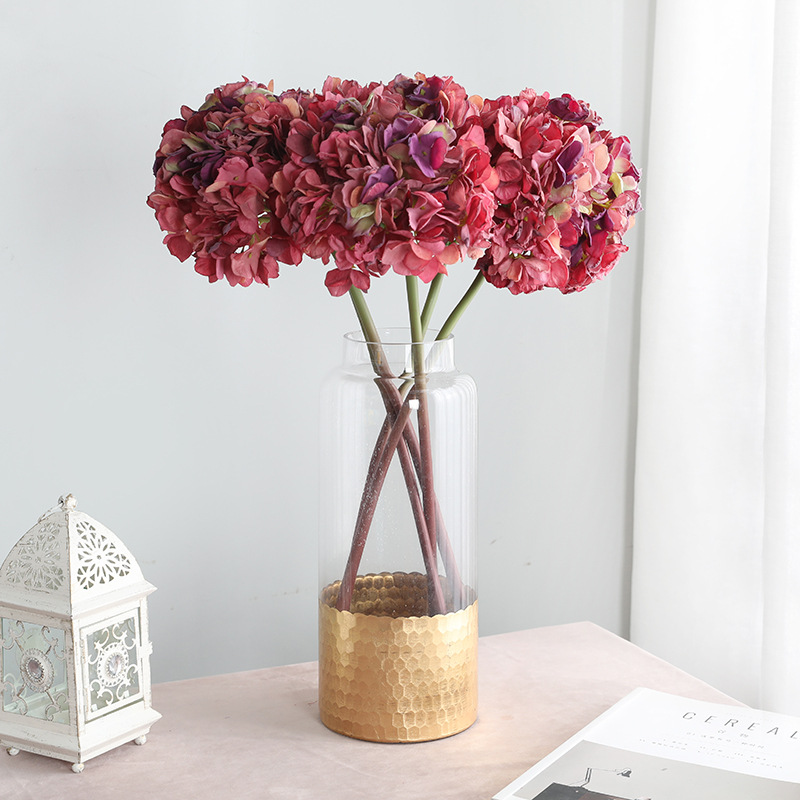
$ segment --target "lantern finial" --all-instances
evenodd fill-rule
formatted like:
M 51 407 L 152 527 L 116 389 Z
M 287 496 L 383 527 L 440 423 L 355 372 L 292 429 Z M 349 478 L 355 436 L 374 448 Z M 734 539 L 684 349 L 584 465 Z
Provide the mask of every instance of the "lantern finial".
M 71 511 L 75 509 L 77 504 L 76 498 L 71 494 L 67 494 L 67 495 L 59 497 L 58 503 L 63 510 Z

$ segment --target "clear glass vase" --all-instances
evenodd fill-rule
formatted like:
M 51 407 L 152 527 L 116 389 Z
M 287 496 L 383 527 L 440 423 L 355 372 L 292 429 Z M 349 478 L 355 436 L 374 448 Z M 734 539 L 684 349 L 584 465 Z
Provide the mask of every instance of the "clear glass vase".
M 322 391 L 320 545 L 320 709 L 323 722 L 335 731 L 373 741 L 421 741 L 450 735 L 468 727 L 475 720 L 477 700 L 476 487 L 477 392 L 473 378 L 455 369 L 452 337 L 413 345 L 406 329 L 380 330 L 380 342 L 366 342 L 360 333 L 345 335 L 343 364 L 326 382 Z

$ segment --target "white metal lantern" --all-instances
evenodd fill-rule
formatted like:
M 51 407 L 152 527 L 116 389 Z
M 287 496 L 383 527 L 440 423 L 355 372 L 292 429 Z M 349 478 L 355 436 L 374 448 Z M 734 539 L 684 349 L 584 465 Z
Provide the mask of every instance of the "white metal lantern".
M 99 522 L 76 509 L 75 498 L 68 494 L 15 544 L 0 570 L 0 743 L 13 755 L 22 750 L 72 762 L 73 771 L 82 772 L 85 761 L 129 741 L 142 745 L 151 726 L 160 716 L 151 706 L 150 652 L 146 598 L 155 588 L 144 578 L 133 556 L 117 537 Z

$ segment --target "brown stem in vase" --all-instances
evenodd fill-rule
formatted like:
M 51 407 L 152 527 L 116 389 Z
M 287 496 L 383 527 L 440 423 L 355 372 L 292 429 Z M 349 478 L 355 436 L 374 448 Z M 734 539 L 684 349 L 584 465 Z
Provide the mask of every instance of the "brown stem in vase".
M 337 605 L 337 610 L 349 610 L 359 566 L 380 492 L 394 452 L 400 440 L 411 410 L 410 405 L 407 401 L 400 410 L 381 448 L 380 455 L 376 459 L 374 451 L 368 472 L 356 521 L 354 538 L 339 590 Z
M 442 614 L 446 613 L 448 609 L 438 572 L 435 544 L 432 544 L 432 537 L 429 535 L 425 519 L 423 504 L 417 488 L 416 478 L 412 460 L 405 442 L 400 442 L 397 450 L 408 490 L 415 522 L 417 529 L 428 581 L 428 601 L 431 615 Z
M 394 413 L 393 402 L 395 395 L 387 386 L 387 382 L 378 379 L 387 409 L 387 415 L 378 438 L 369 467 L 356 522 L 353 541 L 339 590 L 336 607 L 340 611 L 350 609 L 359 566 L 378 499 L 395 450 L 398 454 L 408 490 L 413 514 L 419 536 L 427 576 L 436 575 L 436 551 L 426 528 L 423 508 L 416 485 L 412 460 L 406 445 L 402 440 L 403 432 L 408 424 L 410 412 L 416 401 L 411 395 L 402 405 L 398 413 Z M 429 582 L 429 604 L 434 614 L 445 613 L 445 603 L 441 585 L 437 579 Z M 394 416 L 393 423 L 388 421 Z
M 419 432 L 419 472 L 426 526 L 431 540 L 431 546 L 436 553 L 437 545 L 437 529 L 436 500 L 434 485 L 430 425 L 427 390 L 427 378 L 425 366 L 424 338 L 418 292 L 418 285 L 416 276 L 407 276 L 406 281 L 410 327 L 412 342 L 412 360 L 414 371 L 415 393 L 419 403 L 417 415 Z
M 406 404 L 391 372 L 376 329 L 362 294 L 352 288 L 350 293 L 365 339 L 373 368 L 377 376 L 376 382 L 381 392 L 387 413 L 370 460 L 350 551 L 337 598 L 337 608 L 344 611 L 350 608 L 361 557 L 385 476 L 395 448 L 398 453 L 420 542 L 429 588 L 429 607 L 432 614 L 445 613 L 446 607 L 437 569 L 435 539 L 428 532 L 419 498 L 412 460 L 402 437 L 413 428 L 407 414 L 403 426 L 397 426 L 397 417 Z M 390 425 L 400 433 L 393 448 L 387 447 L 387 431 Z
M 442 511 L 435 493 L 431 484 L 431 493 L 434 523 L 430 528 L 434 550 L 438 547 L 442 557 L 445 575 L 452 586 L 454 609 L 466 607 L 469 602 L 467 590 L 462 580 L 453 548 L 445 526 Z M 419 318 L 420 326 L 417 330 L 419 341 L 423 339 L 428 327 L 432 310 L 441 287 L 442 274 L 438 274 L 433 279 L 424 308 L 417 316 L 418 304 L 416 297 L 416 284 L 413 277 L 407 278 L 410 317 L 412 328 L 415 324 L 415 315 Z M 479 271 L 464 295 L 445 321 L 436 338 L 437 341 L 447 339 L 485 282 L 484 274 Z M 424 459 L 420 451 L 420 441 L 410 423 L 404 431 L 404 442 L 413 461 L 414 467 L 421 483 L 423 479 L 424 465 L 432 463 L 430 458 Z M 427 412 L 425 418 L 427 424 Z
M 413 430 L 408 410 L 398 424 L 398 405 L 401 410 L 410 408 L 409 403 L 403 401 L 402 396 L 392 380 L 377 378 L 376 383 L 381 390 L 387 414 L 375 445 L 367 472 L 350 551 L 337 598 L 337 610 L 349 610 L 351 604 L 359 566 L 382 486 L 395 449 L 398 453 L 420 542 L 429 588 L 429 607 L 432 614 L 445 613 L 447 609 L 438 575 L 436 559 L 436 547 L 428 531 L 418 489 L 413 458 L 403 437 Z M 390 432 L 398 432 L 390 438 Z
M 443 592 L 436 559 L 437 548 L 441 553 L 445 574 L 452 585 L 455 609 L 466 604 L 466 594 L 433 485 L 432 462 L 430 455 L 430 434 L 425 393 L 419 393 L 424 422 L 420 421 L 420 438 L 428 443 L 427 453 L 423 456 L 420 443 L 410 419 L 406 422 L 397 450 L 418 533 L 429 586 L 429 606 L 433 614 L 446 613 L 448 609 Z M 337 606 L 341 610 L 349 608 L 357 575 L 357 569 L 380 492 L 374 488 L 375 470 L 380 458 L 391 459 L 392 451 L 385 448 L 386 430 L 404 404 L 403 394 L 395 384 L 378 336 L 362 294 L 352 288 L 350 293 L 367 345 L 372 364 L 378 378 L 376 382 L 381 387 L 387 414 L 372 455 L 362 498 L 362 506 L 372 503 L 372 509 L 359 509 L 358 519 L 344 577 L 341 584 Z M 417 363 L 417 376 L 421 377 L 424 386 L 424 352 L 421 346 L 421 331 L 415 326 L 419 345 Z M 417 477 L 423 487 L 423 496 L 427 502 L 420 511 Z
M 406 442 L 401 438 L 396 448 L 405 482 L 420 543 L 428 584 L 428 602 L 429 612 L 433 615 L 446 613 L 447 607 L 438 571 L 435 538 L 428 532 L 423 505 L 418 488 L 414 464 Z M 383 395 L 388 415 L 394 416 L 392 401 L 395 397 L 394 391 L 388 391 Z M 406 422 L 403 435 L 409 430 L 414 431 L 410 419 Z M 409 405 L 420 403 L 413 392 L 409 399 Z M 391 389 L 397 390 L 392 382 Z M 391 459 L 391 453 L 387 456 Z
M 467 605 L 467 594 L 462 580 L 453 548 L 445 524 L 438 498 L 434 494 L 435 516 L 436 521 L 435 530 L 435 538 L 443 563 L 444 573 L 453 588 L 454 611 Z M 416 474 L 421 476 L 422 468 L 420 449 L 420 445 L 413 427 L 408 424 L 404 432 L 404 444 L 410 456 Z
M 447 534 L 438 500 L 434 497 L 436 518 L 435 535 L 429 534 L 418 489 L 418 477 L 421 473 L 420 446 L 413 426 L 409 419 L 403 431 L 403 438 L 397 447 L 397 451 L 406 485 L 419 538 L 430 586 L 429 601 L 433 614 L 442 613 L 465 606 L 467 597 L 450 540 Z M 383 450 L 382 438 L 397 414 L 395 402 L 402 402 L 402 392 L 395 392 L 394 383 L 385 383 L 384 388 L 384 400 L 387 410 L 387 415 L 375 446 L 368 475 L 372 474 L 372 464 L 381 453 L 389 453 Z M 449 608 L 444 596 L 435 558 L 437 544 L 443 560 L 444 573 L 453 587 L 454 609 Z M 370 495 L 377 502 L 378 494 Z
M 468 605 L 468 597 L 446 527 L 440 505 L 434 491 L 433 497 L 435 520 L 434 533 L 430 533 L 423 513 L 417 514 L 417 506 L 420 502 L 417 486 L 423 472 L 419 440 L 410 419 L 403 431 L 403 438 L 397 449 L 421 544 L 428 576 L 439 575 L 433 559 L 434 569 L 428 569 L 429 557 L 426 552 L 423 537 L 427 535 L 434 553 L 438 549 L 442 558 L 444 575 L 452 587 L 453 607 L 449 607 L 444 598 L 444 592 L 433 589 L 432 598 L 441 597 L 440 610 L 433 613 L 445 613 L 450 610 L 457 610 Z M 373 451 L 367 475 L 372 475 L 378 458 L 383 452 L 384 442 L 391 424 L 396 417 L 398 404 L 402 405 L 405 394 L 402 387 L 398 391 L 393 382 L 386 381 L 383 394 L 387 413 Z

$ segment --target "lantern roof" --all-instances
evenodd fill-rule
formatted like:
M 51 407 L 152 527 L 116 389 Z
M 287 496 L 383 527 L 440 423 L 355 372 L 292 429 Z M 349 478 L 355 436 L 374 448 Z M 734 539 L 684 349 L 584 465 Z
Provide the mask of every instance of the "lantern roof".
M 58 505 L 43 515 L 38 521 L 14 546 L 0 569 L 0 604 L 56 614 L 65 617 L 73 617 L 83 613 L 95 611 L 136 596 L 143 596 L 153 591 L 154 587 L 146 581 L 134 557 L 117 536 L 96 520 L 76 508 L 76 500 L 71 494 L 60 498 Z

